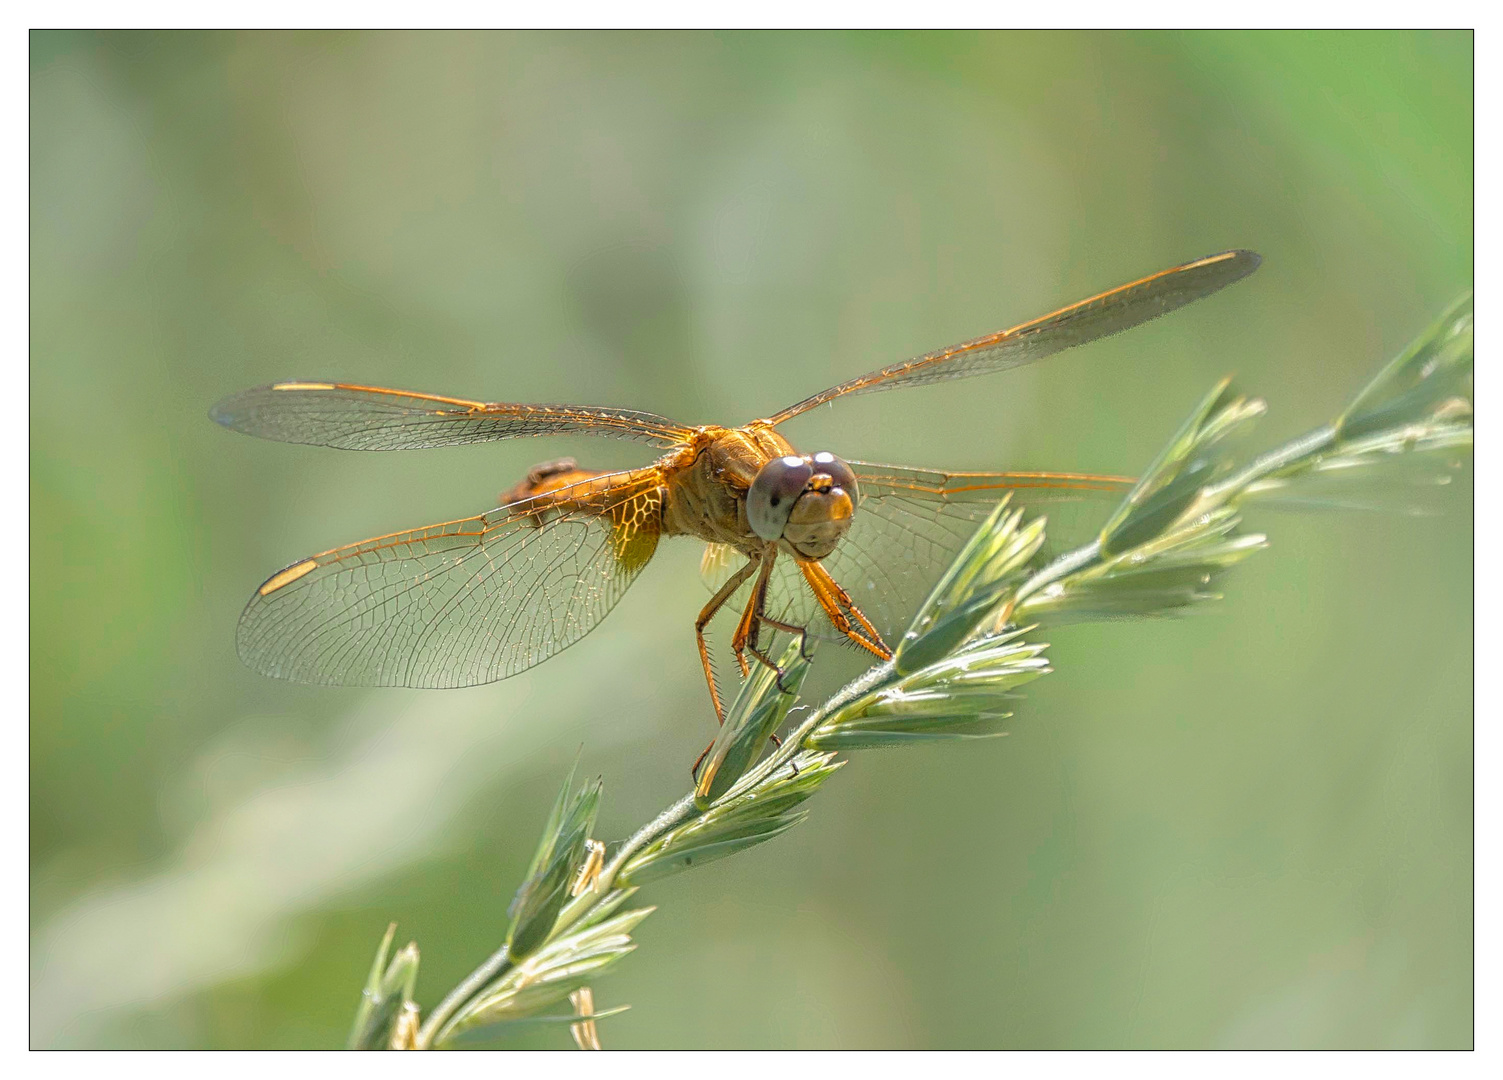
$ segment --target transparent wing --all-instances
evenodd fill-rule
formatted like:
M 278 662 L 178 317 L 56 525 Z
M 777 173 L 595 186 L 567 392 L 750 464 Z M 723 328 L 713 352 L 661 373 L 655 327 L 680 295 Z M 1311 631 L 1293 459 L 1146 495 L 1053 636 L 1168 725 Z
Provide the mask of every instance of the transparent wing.
M 1024 472 L 1002 473 L 950 473 L 852 461 L 862 497 L 850 531 L 823 563 L 889 645 L 894 647 L 918 607 L 981 522 L 1007 492 L 1012 494 L 1012 505 L 1028 508 L 1028 517 L 1047 515 L 1045 547 L 1036 558 L 1039 564 L 1092 540 L 1135 481 L 1127 478 L 1086 474 Z M 781 611 L 781 621 L 806 627 L 818 638 L 840 639 L 823 616 L 791 559 L 779 559 L 769 590 L 769 613 Z
M 654 468 L 605 475 L 469 518 L 371 539 L 306 558 L 271 577 L 253 595 L 240 619 L 237 641 L 241 659 L 263 674 L 307 683 L 443 688 L 482 684 L 515 675 L 578 641 L 610 610 L 654 552 L 660 533 L 661 477 Z
M 272 440 L 359 450 L 390 450 L 440 447 L 511 438 L 579 432 L 667 447 L 691 433 L 689 429 L 658 415 L 633 410 L 586 406 L 487 403 L 397 390 L 324 382 L 284 382 L 240 392 L 222 400 L 210 412 L 211 418 L 227 428 Z
M 1108 291 L 1026 323 L 875 371 L 818 393 L 768 419 L 774 425 L 842 396 L 918 385 L 993 372 L 1029 364 L 1066 349 L 1129 329 L 1215 292 L 1253 272 L 1262 260 L 1256 253 L 1235 249 L 1178 266 Z

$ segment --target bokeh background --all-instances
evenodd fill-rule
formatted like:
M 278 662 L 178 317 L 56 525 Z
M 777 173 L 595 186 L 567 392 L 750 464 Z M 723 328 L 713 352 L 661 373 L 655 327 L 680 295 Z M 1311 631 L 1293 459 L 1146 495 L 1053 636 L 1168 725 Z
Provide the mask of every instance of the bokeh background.
M 454 693 L 305 688 L 257 677 L 236 661 L 233 628 L 244 598 L 272 569 L 338 542 L 483 510 L 533 462 L 571 452 L 598 467 L 646 460 L 633 444 L 565 440 L 364 456 L 261 442 L 216 429 L 205 412 L 223 394 L 284 377 L 337 377 L 481 398 L 621 404 L 697 422 L 743 422 L 853 374 L 1020 320 L 1136 276 L 1233 245 L 1257 248 L 1267 261 L 1251 280 L 1169 319 L 1011 375 L 853 400 L 790 424 L 795 441 L 855 457 L 949 467 L 1140 470 L 1214 380 L 1228 371 L 1270 401 L 1266 445 L 1320 423 L 1472 281 L 1473 122 L 1471 34 L 35 34 L 31 35 L 30 1025 L 35 1046 L 318 1047 L 342 1044 L 372 950 L 389 919 L 423 949 L 419 996 L 428 1007 L 496 945 L 552 796 L 575 755 L 607 784 L 600 834 L 618 839 L 679 794 L 711 727 L 689 625 L 704 596 L 694 543 L 668 543 L 615 612 L 582 644 L 513 681 Z M 1185 620 L 1075 628 L 1051 634 L 1056 673 L 1032 686 L 1009 739 L 859 757 L 815 800 L 810 821 L 776 843 L 651 887 L 638 951 L 595 988 L 600 1006 L 634 1006 L 601 1026 L 611 1047 L 1463 1047 L 1472 1045 L 1472 501 L 1466 475 L 1440 517 L 1262 516 L 1273 547 L 1229 577 L 1226 601 Z M 500 1045 L 565 1047 L 558 1027 Z

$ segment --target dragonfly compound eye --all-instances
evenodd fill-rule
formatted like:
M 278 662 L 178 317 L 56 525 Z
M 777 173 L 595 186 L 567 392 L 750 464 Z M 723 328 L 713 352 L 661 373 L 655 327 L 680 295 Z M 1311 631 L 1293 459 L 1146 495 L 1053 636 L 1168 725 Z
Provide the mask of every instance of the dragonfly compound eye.
M 781 537 L 793 507 L 814 474 L 814 467 L 802 457 L 787 456 L 768 462 L 759 472 L 752 484 L 746 498 L 747 519 L 754 533 L 763 540 L 774 541 Z
M 851 526 L 857 502 L 856 479 L 853 471 L 847 463 L 829 452 L 814 454 L 810 460 L 813 472 L 803 492 L 796 501 L 784 525 L 782 537 L 799 554 L 809 558 L 821 559 L 830 554 Z
M 850 498 L 854 509 L 859 502 L 856 476 L 850 466 L 842 459 L 828 452 L 821 452 L 813 455 L 812 462 L 816 474 L 824 474 L 830 476 L 834 486 L 842 489 Z

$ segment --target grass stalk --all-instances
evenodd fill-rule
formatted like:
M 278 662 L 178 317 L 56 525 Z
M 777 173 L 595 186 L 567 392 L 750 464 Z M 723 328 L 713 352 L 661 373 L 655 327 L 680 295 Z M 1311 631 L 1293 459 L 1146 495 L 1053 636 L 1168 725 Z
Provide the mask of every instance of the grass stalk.
M 1232 566 L 1266 546 L 1263 535 L 1242 531 L 1243 508 L 1259 503 L 1330 507 L 1375 506 L 1410 511 L 1448 483 L 1472 448 L 1473 306 L 1468 293 L 1377 376 L 1334 421 L 1239 465 L 1228 437 L 1246 431 L 1265 410 L 1262 402 L 1239 395 L 1226 380 L 1211 390 L 1091 542 L 1041 567 L 1035 561 L 1048 525 L 1004 501 L 981 526 L 915 615 L 893 659 L 874 667 L 799 718 L 777 747 L 757 760 L 769 734 L 785 722 L 810 659 L 794 641 L 782 656 L 783 680 L 755 676 L 744 685 L 695 791 L 679 798 L 600 861 L 590 833 L 602 791 L 598 779 L 574 789 L 572 772 L 558 796 L 527 878 L 513 901 L 508 939 L 416 1025 L 417 948 L 411 944 L 387 960 L 395 928 L 388 929 L 371 967 L 350 1038 L 350 1048 L 441 1048 L 524 1024 L 552 1023 L 570 1027 L 582 1045 L 595 1043 L 594 1023 L 621 1010 L 595 1011 L 588 986 L 635 948 L 630 931 L 654 909 L 625 907 L 641 885 L 762 843 L 797 825 L 809 812 L 801 806 L 843 764 L 850 749 L 995 736 L 1012 713 L 1017 687 L 1050 672 L 1044 645 L 1027 639 L 1038 627 L 1082 620 L 1173 615 L 1218 597 L 1212 587 Z

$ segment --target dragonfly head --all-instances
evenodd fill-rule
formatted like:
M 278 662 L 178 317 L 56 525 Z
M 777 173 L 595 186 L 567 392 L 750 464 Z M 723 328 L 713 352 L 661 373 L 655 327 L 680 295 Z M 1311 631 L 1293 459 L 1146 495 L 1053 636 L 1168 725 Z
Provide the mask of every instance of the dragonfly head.
M 848 464 L 831 453 L 823 453 L 775 458 L 760 469 L 746 496 L 747 521 L 757 536 L 766 541 L 786 540 L 799 554 L 815 559 L 827 556 L 849 529 L 859 498 L 855 474 Z

